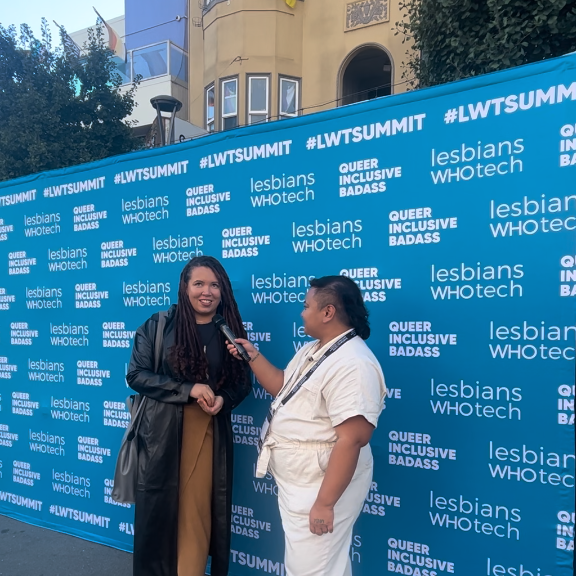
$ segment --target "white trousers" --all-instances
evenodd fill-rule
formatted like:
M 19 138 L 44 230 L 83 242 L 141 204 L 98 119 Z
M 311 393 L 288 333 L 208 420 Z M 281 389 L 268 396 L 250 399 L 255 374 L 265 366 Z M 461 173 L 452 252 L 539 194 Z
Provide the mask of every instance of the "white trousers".
M 278 486 L 278 500 L 285 536 L 285 563 L 287 576 L 352 576 L 349 552 L 354 524 L 360 513 L 372 481 L 373 461 L 370 447 L 366 446 L 362 449 L 356 471 L 351 482 L 335 506 L 334 515 L 334 530 L 332 534 L 316 535 L 310 532 L 309 523 L 309 513 L 317 497 L 329 459 L 333 444 L 315 443 L 280 442 L 271 450 L 270 469 Z

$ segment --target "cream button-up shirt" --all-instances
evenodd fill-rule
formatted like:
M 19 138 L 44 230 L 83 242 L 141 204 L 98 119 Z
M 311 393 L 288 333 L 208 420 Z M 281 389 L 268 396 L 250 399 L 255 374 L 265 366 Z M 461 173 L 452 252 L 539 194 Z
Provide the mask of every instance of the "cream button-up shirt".
M 328 357 L 287 403 L 282 405 L 282 400 L 331 345 L 341 337 L 343 333 L 318 350 L 318 341 L 310 342 L 302 347 L 290 362 L 284 372 L 284 387 L 273 402 L 272 408 L 278 408 L 270 424 L 270 431 L 261 451 L 257 468 L 258 475 L 266 473 L 271 449 L 282 442 L 333 443 L 337 440 L 335 427 L 352 417 L 360 415 L 375 427 L 383 407 L 386 390 L 384 378 L 379 362 L 363 340 L 358 335 L 342 345 L 338 350 Z

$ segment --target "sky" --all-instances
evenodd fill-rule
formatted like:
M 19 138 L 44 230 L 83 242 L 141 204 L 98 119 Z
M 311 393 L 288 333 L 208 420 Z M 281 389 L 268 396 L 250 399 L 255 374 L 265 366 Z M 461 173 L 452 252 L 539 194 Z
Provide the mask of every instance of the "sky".
M 27 23 L 32 29 L 36 37 L 40 38 L 40 28 L 41 18 L 45 17 L 51 26 L 53 45 L 58 43 L 58 32 L 53 23 L 54 19 L 59 25 L 64 26 L 69 33 L 94 25 L 97 17 L 93 9 L 95 7 L 104 19 L 110 19 L 124 14 L 124 0 L 54 0 L 50 1 L 42 0 L 0 0 L 0 23 L 5 27 L 14 23 L 18 29 L 21 23 Z

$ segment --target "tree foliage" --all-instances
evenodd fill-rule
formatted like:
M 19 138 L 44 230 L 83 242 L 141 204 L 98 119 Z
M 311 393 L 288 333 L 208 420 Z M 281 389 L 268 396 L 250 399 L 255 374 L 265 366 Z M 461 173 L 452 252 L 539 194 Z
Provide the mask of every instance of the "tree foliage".
M 413 47 L 408 53 L 405 76 L 414 79 L 414 84 L 423 87 L 439 84 L 558 56 L 576 50 L 576 0 L 405 0 L 400 4 L 406 15 L 405 21 L 397 23 L 398 30 Z
M 134 150 L 138 145 L 131 132 L 130 124 L 126 119 L 134 108 L 134 86 L 122 94 L 120 87 L 122 81 L 113 61 L 113 53 L 104 45 L 104 35 L 101 25 L 89 30 L 89 39 L 80 55 L 66 47 L 62 36 L 60 46 L 53 50 L 47 22 L 42 20 L 42 40 L 37 40 L 27 25 L 21 25 L 19 36 L 14 26 L 5 28 L 0 24 L 0 180 L 6 180 L 29 174 L 88 162 Z

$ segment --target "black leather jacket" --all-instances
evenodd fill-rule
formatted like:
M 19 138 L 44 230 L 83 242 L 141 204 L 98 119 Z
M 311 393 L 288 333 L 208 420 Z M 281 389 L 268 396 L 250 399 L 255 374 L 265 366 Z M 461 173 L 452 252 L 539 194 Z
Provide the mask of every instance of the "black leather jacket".
M 182 435 L 183 407 L 188 402 L 193 384 L 174 377 L 167 360 L 167 350 L 174 344 L 174 321 L 176 305 L 169 309 L 164 332 L 163 351 L 160 372 L 154 372 L 154 345 L 158 314 L 154 314 L 136 331 L 131 359 L 126 380 L 131 388 L 148 398 L 139 432 L 139 468 L 136 500 L 133 572 L 134 576 L 177 576 L 177 534 L 180 455 Z M 212 576 L 227 576 L 230 551 L 233 445 L 230 412 L 249 394 L 251 387 L 247 369 L 245 381 L 240 383 L 225 383 L 216 393 L 224 398 L 223 408 L 214 419 L 212 526 L 210 553 L 212 559 L 211 570 Z

